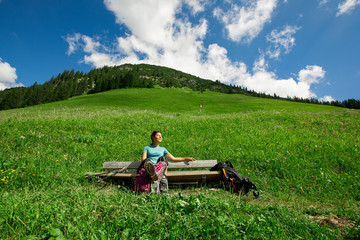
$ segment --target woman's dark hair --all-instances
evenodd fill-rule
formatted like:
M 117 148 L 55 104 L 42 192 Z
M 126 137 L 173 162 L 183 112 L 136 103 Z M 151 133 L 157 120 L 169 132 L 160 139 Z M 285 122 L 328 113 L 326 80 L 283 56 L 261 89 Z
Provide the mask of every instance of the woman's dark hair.
M 151 135 L 151 141 L 152 141 L 151 145 L 154 143 L 153 138 L 156 134 L 160 132 L 161 131 L 153 131 Z

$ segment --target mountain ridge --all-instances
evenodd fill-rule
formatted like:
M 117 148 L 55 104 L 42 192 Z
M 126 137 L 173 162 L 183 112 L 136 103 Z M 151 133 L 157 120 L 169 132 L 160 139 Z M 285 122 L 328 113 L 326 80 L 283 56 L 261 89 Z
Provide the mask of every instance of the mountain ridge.
M 214 81 L 205 79 L 186 73 L 171 68 L 147 64 L 125 64 L 111 67 L 107 66 L 100 68 L 93 69 L 86 73 L 73 70 L 67 70 L 46 82 L 42 84 L 35 83 L 29 87 L 19 87 L 0 91 L 0 110 L 4 110 L 16 108 L 20 108 L 68 99 L 68 98 L 85 94 L 92 94 L 120 88 L 152 88 L 156 85 L 166 88 L 181 88 L 186 87 L 201 93 L 207 90 L 230 94 L 240 94 L 257 97 L 281 99 L 291 101 L 328 105 L 351 108 L 360 108 L 360 100 L 351 99 L 341 102 L 336 101 L 332 102 L 321 102 L 317 99 L 281 98 L 275 94 L 270 95 L 249 90 L 241 86 L 226 85 L 218 80 Z

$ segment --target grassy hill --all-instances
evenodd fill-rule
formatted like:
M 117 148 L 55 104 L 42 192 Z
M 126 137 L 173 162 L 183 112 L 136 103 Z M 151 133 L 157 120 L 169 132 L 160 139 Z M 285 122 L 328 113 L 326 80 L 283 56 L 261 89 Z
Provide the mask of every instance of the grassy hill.
M 360 116 L 358 111 L 328 106 L 299 103 L 237 95 L 224 94 L 207 91 L 200 93 L 188 89 L 162 88 L 148 89 L 124 89 L 77 97 L 62 101 L 21 109 L 0 111 L 0 182 L 1 188 L 0 239 L 180 239 L 212 239 L 216 238 L 235 239 L 317 239 L 360 238 L 359 142 Z M 163 145 L 175 156 L 186 156 L 202 159 L 230 160 L 241 174 L 250 177 L 260 190 L 260 199 L 255 199 L 251 196 L 239 196 L 211 186 L 171 189 L 169 196 L 157 196 L 133 193 L 127 188 L 114 183 L 103 188 L 96 183 L 84 180 L 84 173 L 90 171 L 100 171 L 103 161 L 138 161 L 143 147 L 149 144 L 152 130 L 160 130 L 164 137 Z
M 258 93 L 243 86 L 229 85 L 222 83 L 218 80 L 214 81 L 200 78 L 196 76 L 173 69 L 154 65 L 144 64 L 125 64 L 111 67 L 107 66 L 100 68 L 93 69 L 87 73 L 71 70 L 66 70 L 42 84 L 35 83 L 29 87 L 17 87 L 0 91 L 0 111 L 31 106 L 64 100 L 85 94 L 93 94 L 116 89 L 137 88 L 153 88 L 156 86 L 160 86 L 164 88 L 186 88 L 203 93 L 206 90 L 220 93 L 235 94 L 240 94 L 248 96 L 277 99 L 281 99 L 289 101 L 307 103 L 328 105 L 356 109 L 360 109 L 360 100 L 350 99 L 342 101 L 323 102 L 316 99 L 303 99 L 296 97 L 284 99 L 276 95 L 270 95 L 263 93 Z
M 166 88 L 157 87 L 149 89 L 139 89 L 135 88 L 129 89 L 118 89 L 96 94 L 84 95 L 78 97 L 74 97 L 68 100 L 45 104 L 22 110 L 5 111 L 0 111 L 0 115 L 9 116 L 13 113 L 17 116 L 17 113 L 23 114 L 33 112 L 44 112 L 53 110 L 57 111 L 62 108 L 71 111 L 78 110 L 82 108 L 86 108 L 86 112 L 90 112 L 93 110 L 103 110 L 128 111 L 144 110 L 153 111 L 157 113 L 182 114 L 195 115 L 200 114 L 200 105 L 202 105 L 201 115 L 205 115 L 246 112 L 251 111 L 265 110 L 288 111 L 292 112 L 297 111 L 316 112 L 320 111 L 347 112 L 346 109 L 325 105 L 309 104 L 296 102 L 292 102 L 276 99 L 260 98 L 248 96 L 240 94 L 224 94 L 210 91 L 206 91 L 202 93 L 186 88 Z

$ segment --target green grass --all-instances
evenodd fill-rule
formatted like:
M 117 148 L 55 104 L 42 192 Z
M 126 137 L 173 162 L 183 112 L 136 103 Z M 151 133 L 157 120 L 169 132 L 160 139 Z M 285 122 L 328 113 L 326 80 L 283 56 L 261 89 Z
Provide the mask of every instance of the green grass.
M 345 112 L 350 110 L 324 105 L 319 105 L 291 102 L 280 100 L 262 98 L 258 98 L 237 94 L 224 94 L 207 91 L 203 93 L 196 92 L 186 88 L 183 89 L 156 88 L 152 89 L 126 89 L 116 90 L 90 95 L 85 95 L 67 100 L 21 109 L 0 112 L 0 116 L 4 118 L 8 118 L 12 116 L 24 118 L 30 117 L 47 118 L 56 116 L 61 113 L 61 117 L 75 116 L 79 117 L 100 114 L 105 110 L 107 115 L 116 114 L 120 112 L 148 111 L 163 114 L 199 116 L 203 115 L 207 116 L 212 115 L 242 113 L 252 111 L 265 110 L 269 110 L 293 112 L 324 112 Z M 203 105 L 201 113 L 199 112 L 201 103 Z
M 290 102 L 208 92 L 202 94 L 185 89 L 123 89 L 92 95 L 86 95 L 65 101 L 21 109 L 0 112 L 0 195 L 0 239 L 184 239 L 215 239 L 219 238 L 236 239 L 320 239 L 355 238 L 360 237 L 359 139 L 360 117 L 359 112 L 335 107 Z M 104 188 L 84 178 L 84 172 L 101 171 L 103 161 L 136 161 L 140 159 L 142 148 L 150 143 L 150 133 L 154 130 L 161 130 L 164 140 L 162 144 L 175 156 L 189 156 L 200 159 L 230 160 L 241 174 L 250 177 L 260 190 L 260 198 L 256 199 L 251 196 L 239 196 L 211 186 L 199 188 L 171 189 L 170 196 L 155 196 L 133 193 L 125 187 L 118 188 L 116 182 Z M 332 224 L 331 219 L 340 219 L 338 224 Z M 204 111 L 199 111 L 202 102 Z

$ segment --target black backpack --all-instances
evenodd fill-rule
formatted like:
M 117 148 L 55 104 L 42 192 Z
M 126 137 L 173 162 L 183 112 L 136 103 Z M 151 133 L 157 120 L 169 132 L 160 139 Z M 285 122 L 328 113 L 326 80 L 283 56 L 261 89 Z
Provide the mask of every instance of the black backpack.
M 259 193 L 256 187 L 252 182 L 248 176 L 244 177 L 237 172 L 233 167 L 233 165 L 228 161 L 224 161 L 226 162 L 221 162 L 217 164 L 212 168 L 211 167 L 210 171 L 218 171 L 220 174 L 220 179 L 224 184 L 226 189 L 238 193 L 246 194 L 251 190 L 253 190 L 253 195 L 257 198 L 259 197 Z

